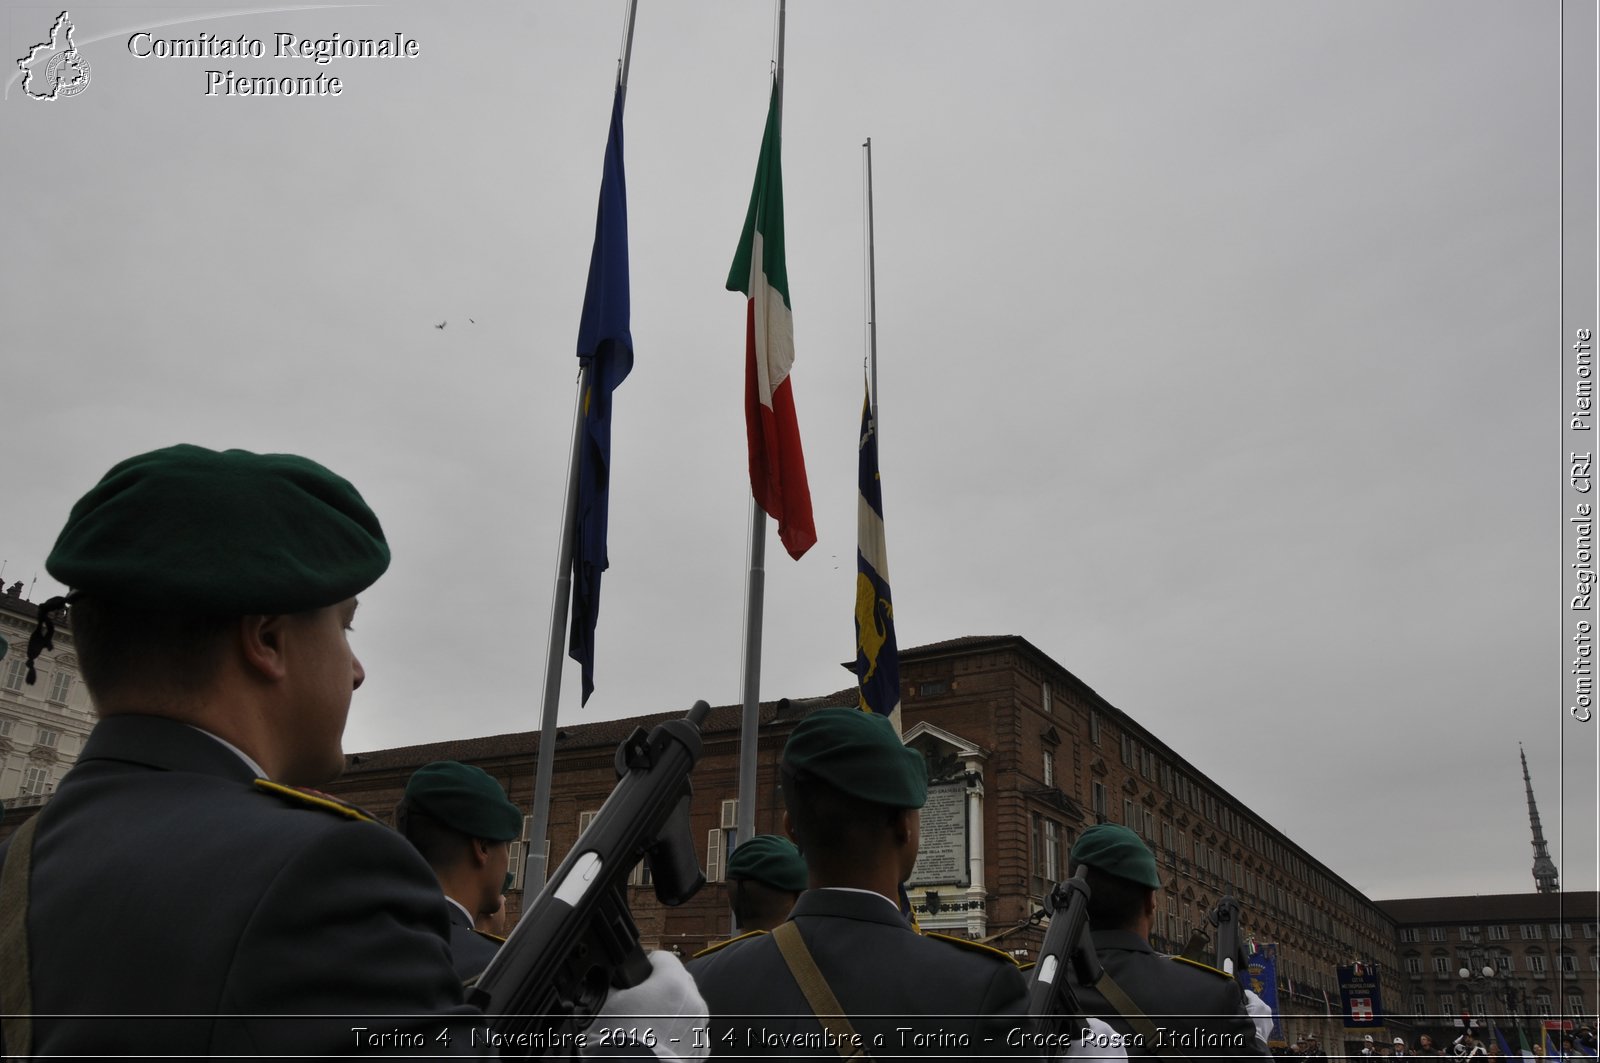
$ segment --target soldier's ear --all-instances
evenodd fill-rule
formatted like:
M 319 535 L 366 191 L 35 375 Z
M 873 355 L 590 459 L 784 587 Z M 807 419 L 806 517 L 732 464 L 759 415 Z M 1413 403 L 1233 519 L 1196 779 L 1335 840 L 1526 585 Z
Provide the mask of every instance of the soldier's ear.
M 260 678 L 271 681 L 281 680 L 287 673 L 283 642 L 286 615 L 246 615 L 239 618 L 237 625 L 237 644 L 248 669 Z

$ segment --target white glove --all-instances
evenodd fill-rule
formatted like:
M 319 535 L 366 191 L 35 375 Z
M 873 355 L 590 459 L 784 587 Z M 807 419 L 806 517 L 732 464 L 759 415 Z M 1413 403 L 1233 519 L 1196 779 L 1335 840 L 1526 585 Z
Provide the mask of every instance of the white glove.
M 1078 1059 L 1124 1060 L 1128 1059 L 1123 1036 L 1108 1024 L 1093 1017 L 1087 1019 L 1089 1030 L 1087 1039 L 1075 1041 L 1057 1059 Z
M 708 1008 L 693 979 L 676 955 L 665 951 L 652 951 L 647 955 L 653 969 L 645 981 L 631 988 L 610 990 L 595 1019 L 594 1026 L 626 1027 L 637 1031 L 632 1040 L 651 1049 L 659 1059 L 689 1063 L 709 1056 Z
M 1273 1017 L 1271 1008 L 1261 997 L 1247 988 L 1245 992 L 1246 1011 L 1254 1023 L 1258 1040 L 1262 1046 L 1267 1046 L 1273 1025 Z

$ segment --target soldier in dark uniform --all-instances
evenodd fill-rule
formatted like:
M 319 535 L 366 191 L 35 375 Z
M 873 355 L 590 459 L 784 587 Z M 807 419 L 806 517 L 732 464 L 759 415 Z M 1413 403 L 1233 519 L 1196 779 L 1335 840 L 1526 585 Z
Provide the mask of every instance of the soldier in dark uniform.
M 1136 833 L 1121 825 L 1099 824 L 1084 831 L 1069 852 L 1073 870 L 1084 866 L 1090 893 L 1088 915 L 1093 945 L 1112 986 L 1078 988 L 1079 1003 L 1088 1016 L 1103 1020 L 1122 1036 L 1122 1043 L 1131 1058 L 1211 1056 L 1253 1058 L 1266 1055 L 1245 1008 L 1244 990 L 1236 979 L 1208 965 L 1155 953 L 1148 940 L 1161 884 L 1153 855 Z
M 786 920 L 800 894 L 806 889 L 808 871 L 804 860 L 793 842 L 776 835 L 758 835 L 736 847 L 728 862 L 725 874 L 729 902 L 738 936 L 712 945 L 695 954 L 695 958 L 707 955 L 751 934 L 768 932 Z
M 99 720 L 50 802 L 0 847 L 0 1033 L 8 1053 L 71 1056 L 344 1055 L 368 1049 L 482 1054 L 470 1035 L 482 1027 L 449 960 L 447 909 L 435 877 L 410 843 L 354 808 L 299 787 L 319 785 L 343 769 L 341 740 L 352 694 L 365 675 L 347 640 L 358 594 L 386 570 L 390 554 L 378 520 L 351 484 L 308 459 L 179 445 L 122 461 L 75 505 L 45 564 L 69 588 L 76 653 Z M 60 599 L 44 604 L 28 655 L 49 649 Z
M 412 775 L 394 816 L 397 829 L 416 847 L 437 876 L 450 909 L 450 943 L 455 970 L 464 981 L 481 974 L 504 939 L 476 930 L 477 921 L 501 910 L 509 859 L 509 843 L 521 833 L 522 813 L 508 798 L 501 785 L 480 768 L 449 760 L 427 764 Z
M 919 810 L 926 800 L 927 778 L 923 757 L 903 745 L 885 718 L 853 709 L 821 709 L 802 719 L 791 735 L 780 762 L 787 832 L 796 840 L 809 868 L 809 889 L 801 895 L 788 920 L 771 934 L 750 935 L 690 964 L 711 1013 L 711 1045 L 713 1056 L 807 1055 L 836 1058 L 839 1043 L 857 1044 L 875 1059 L 922 1055 L 993 1054 L 1008 1052 L 1008 1032 L 1019 1023 L 1025 995 L 1021 973 L 1008 955 L 978 944 L 920 936 L 904 922 L 895 898 L 914 863 L 920 839 Z M 806 960 L 785 956 L 797 939 L 817 972 L 813 992 L 804 990 Z

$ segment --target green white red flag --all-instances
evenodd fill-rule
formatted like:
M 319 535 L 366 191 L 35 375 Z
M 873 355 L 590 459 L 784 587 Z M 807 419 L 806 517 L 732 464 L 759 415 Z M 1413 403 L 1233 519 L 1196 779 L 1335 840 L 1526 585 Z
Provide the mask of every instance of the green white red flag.
M 747 295 L 745 399 L 751 484 L 755 502 L 778 523 L 779 537 L 792 558 L 798 559 L 817 541 L 790 377 L 794 356 L 794 336 L 785 254 L 780 156 L 781 94 L 775 78 L 752 196 L 739 246 L 725 288 Z

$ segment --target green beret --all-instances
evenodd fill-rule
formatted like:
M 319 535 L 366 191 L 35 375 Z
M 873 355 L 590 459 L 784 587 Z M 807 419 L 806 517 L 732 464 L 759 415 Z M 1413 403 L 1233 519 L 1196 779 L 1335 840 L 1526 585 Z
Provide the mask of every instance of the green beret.
M 753 879 L 780 890 L 796 892 L 804 891 L 808 884 L 808 868 L 797 847 L 787 839 L 774 835 L 758 835 L 737 845 L 727 865 L 725 877 L 729 879 Z
M 1137 834 L 1125 826 L 1106 823 L 1092 826 L 1080 835 L 1070 850 L 1070 861 L 1074 866 L 1082 864 L 1154 889 L 1162 887 L 1154 855 Z
M 217 615 L 302 612 L 338 603 L 369 587 L 386 570 L 391 556 L 377 518 L 351 484 L 310 459 L 286 454 L 257 454 L 241 450 L 218 452 L 183 444 L 132 457 L 116 465 L 73 508 L 45 564 L 50 574 L 73 590 L 116 601 Z
M 480 768 L 453 761 L 444 761 L 427 764 L 412 775 L 405 789 L 405 797 L 414 805 L 446 826 L 467 836 L 492 841 L 509 841 L 520 836 L 523 816 L 520 809 L 509 800 L 500 784 Z
M 782 766 L 789 771 L 809 774 L 853 797 L 894 808 L 921 808 L 927 799 L 927 764 L 919 752 L 905 747 L 885 716 L 851 708 L 827 708 L 812 712 L 795 727 L 783 751 Z

